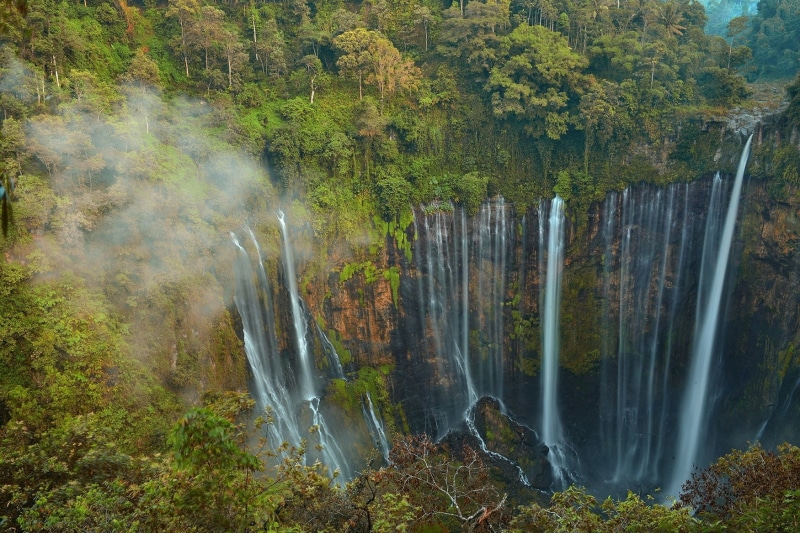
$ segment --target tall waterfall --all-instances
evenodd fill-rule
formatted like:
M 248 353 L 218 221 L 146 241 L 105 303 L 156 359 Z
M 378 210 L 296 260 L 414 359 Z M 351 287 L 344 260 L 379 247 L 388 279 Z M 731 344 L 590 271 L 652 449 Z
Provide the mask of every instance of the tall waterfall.
M 276 448 L 285 442 L 295 446 L 300 446 L 301 436 L 293 402 L 286 386 L 286 373 L 279 356 L 274 324 L 275 322 L 271 292 L 261 257 L 261 253 L 255 238 L 250 234 L 256 250 L 257 274 L 253 273 L 250 256 L 235 234 L 231 231 L 231 237 L 238 251 L 235 267 L 236 288 L 235 302 L 242 321 L 246 356 L 252 373 L 251 387 L 259 412 L 269 409 L 271 413 L 272 423 L 266 425 L 268 442 L 271 447 Z
M 508 249 L 510 237 L 509 209 L 504 200 L 500 198 L 483 204 L 478 215 L 474 220 L 471 256 L 475 265 L 473 277 L 477 277 L 473 299 L 473 308 L 477 310 L 472 327 L 476 337 L 474 343 L 478 352 L 476 371 L 473 376 L 479 395 L 489 395 L 499 399 L 503 396 L 504 354 L 503 346 L 505 338 L 503 314 L 505 301 Z
M 283 211 L 278 211 L 277 215 L 280 225 L 283 247 L 282 255 L 287 286 L 290 297 L 291 311 L 297 351 L 297 359 L 299 363 L 299 390 L 302 401 L 306 403 L 312 414 L 312 422 L 315 427 L 319 442 L 323 462 L 332 472 L 339 471 L 345 480 L 351 479 L 351 470 L 346 457 L 333 435 L 332 430 L 324 418 L 320 405 L 320 399 L 321 393 L 318 389 L 314 358 L 309 346 L 307 319 L 302 302 L 299 295 L 296 278 L 293 255 Z M 337 370 L 341 374 L 341 367 L 337 357 L 333 367 L 339 366 Z
M 618 194 L 610 194 L 604 206 L 605 223 L 601 229 L 604 243 L 603 295 L 606 301 L 616 303 L 616 316 L 612 317 L 610 305 L 604 310 L 601 349 L 604 357 L 601 372 L 601 433 L 607 467 L 606 476 L 611 483 L 634 484 L 655 481 L 663 450 L 661 446 L 666 428 L 669 396 L 667 379 L 672 350 L 669 340 L 673 337 L 674 313 L 683 296 L 680 286 L 685 250 L 691 233 L 686 225 L 689 193 L 688 185 L 682 184 L 664 188 L 643 187 L 624 190 L 618 206 Z
M 565 461 L 564 438 L 558 405 L 558 374 L 559 370 L 561 283 L 564 264 L 564 227 L 565 217 L 563 200 L 557 196 L 551 202 L 546 253 L 546 271 L 542 272 L 545 280 L 545 290 L 543 302 L 542 317 L 542 440 L 550 448 L 549 457 L 556 479 L 560 482 L 564 477 Z M 540 240 L 543 241 L 543 230 L 540 222 Z
M 724 285 L 749 142 L 734 181 L 720 178 L 663 187 L 643 185 L 608 194 L 604 203 L 590 209 L 587 228 L 576 227 L 575 253 L 566 258 L 565 203 L 559 197 L 541 203 L 517 219 L 513 207 L 500 198 L 485 202 L 473 217 L 457 205 L 415 210 L 413 258 L 401 263 L 398 308 L 386 312 L 387 320 L 398 320 L 391 349 L 398 349 L 391 393 L 401 403 L 411 430 L 441 437 L 458 426 L 476 434 L 476 400 L 483 396 L 496 397 L 504 411 L 526 424 L 540 428 L 540 437 L 547 446 L 556 489 L 577 475 L 587 486 L 617 494 L 621 488 L 648 491 L 667 484 L 674 495 L 696 462 L 705 460 L 717 436 L 704 437 L 714 396 L 725 393 L 713 377 L 719 347 L 715 343 L 724 313 Z M 256 241 L 232 235 L 238 254 L 236 304 L 242 317 L 247 355 L 253 375 L 252 392 L 261 408 L 271 408 L 276 422 L 268 428 L 270 441 L 298 444 L 312 425 L 318 429 L 311 438 L 323 446 L 318 458 L 331 469 L 349 473 L 348 456 L 356 448 L 341 441 L 353 424 L 323 395 L 326 378 L 347 389 L 357 360 L 366 360 L 356 350 L 344 369 L 324 329 L 312 321 L 297 288 L 291 236 L 282 213 L 278 213 L 287 312 L 280 314 L 285 340 L 280 344 L 292 357 L 279 357 L 269 285 Z M 381 406 L 361 391 L 358 431 L 386 457 L 388 449 Z M 504 459 L 492 437 L 478 435 L 482 450 L 499 461 Z M 550 479 L 522 476 L 520 481 L 549 485 Z M 531 410 L 531 390 L 538 400 Z
M 729 202 L 722 234 L 717 247 L 711 254 L 714 258 L 712 275 L 710 280 L 701 279 L 701 290 L 708 290 L 706 298 L 698 298 L 698 309 L 693 347 L 692 362 L 682 404 L 676 463 L 673 469 L 673 477 L 668 494 L 677 495 L 683 482 L 688 479 L 697 460 L 700 440 L 707 421 L 712 361 L 715 355 L 715 340 L 719 325 L 725 281 L 733 236 L 737 218 L 744 173 L 752 141 L 752 134 L 742 152 Z
M 299 383 L 300 388 L 299 392 L 302 400 L 309 401 L 317 396 L 315 378 L 313 369 L 314 363 L 308 345 L 308 335 L 305 317 L 298 291 L 292 251 L 283 211 L 278 210 L 277 217 L 280 224 L 283 246 L 283 260 L 286 279 L 286 284 L 290 294 L 290 300 L 297 353 L 300 368 Z
M 479 214 L 470 221 L 463 209 L 450 207 L 422 215 L 415 214 L 416 231 L 422 244 L 414 262 L 421 273 L 417 282 L 417 293 L 421 306 L 419 331 L 425 336 L 418 340 L 424 348 L 424 353 L 435 357 L 437 378 L 443 386 L 431 391 L 425 407 L 434 422 L 427 430 L 440 438 L 456 424 L 464 420 L 468 409 L 482 395 L 501 397 L 503 380 L 503 310 L 505 293 L 506 260 L 509 238 L 508 207 L 502 199 L 484 203 Z

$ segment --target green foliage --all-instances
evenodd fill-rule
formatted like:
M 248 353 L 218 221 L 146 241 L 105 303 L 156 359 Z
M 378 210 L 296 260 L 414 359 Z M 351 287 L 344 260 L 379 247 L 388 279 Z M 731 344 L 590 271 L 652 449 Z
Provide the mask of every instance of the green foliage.
M 771 500 L 776 503 L 783 501 L 790 491 L 795 491 L 800 485 L 800 448 L 786 444 L 779 447 L 777 453 L 765 450 L 757 444 L 746 451 L 736 450 L 720 458 L 711 466 L 693 473 L 691 479 L 684 484 L 680 498 L 681 504 L 693 510 L 701 516 L 709 520 L 729 519 L 734 516 L 737 520 L 745 520 L 745 516 L 752 516 L 762 502 Z M 795 506 L 792 513 L 798 512 Z
M 378 271 L 374 264 L 370 261 L 359 263 L 349 263 L 345 265 L 340 273 L 339 280 L 340 278 L 340 283 L 344 283 L 352 278 L 355 273 L 363 272 L 364 276 L 364 280 L 366 284 L 374 283 L 378 278 Z
M 259 463 L 255 457 L 240 450 L 233 438 L 234 428 L 232 423 L 207 407 L 193 408 L 179 421 L 168 438 L 168 442 L 172 447 L 177 467 L 194 472 L 208 468 L 226 470 L 241 468 L 258 469 Z
M 684 531 L 694 531 L 698 524 L 690 515 L 687 509 L 671 509 L 652 502 L 645 502 L 636 494 L 629 492 L 625 500 L 615 501 L 609 498 L 600 505 L 594 496 L 587 493 L 585 489 L 573 486 L 562 492 L 554 493 L 548 506 L 543 507 L 536 504 L 520 507 L 511 524 L 511 532 L 609 532 L 626 531 L 642 533 L 656 531 L 673 532 Z
M 752 18 L 747 38 L 747 44 L 753 51 L 753 64 L 759 76 L 766 77 L 794 76 L 800 66 L 800 53 L 796 44 L 800 36 L 800 5 L 797 0 L 767 0 L 758 3 L 758 13 Z
M 398 293 L 400 284 L 400 271 L 398 266 L 393 266 L 384 271 L 384 278 L 388 280 L 390 284 L 392 293 L 392 298 L 396 309 L 399 305 L 399 297 Z
M 377 194 L 379 201 L 379 207 L 385 220 L 392 220 L 402 216 L 410 211 L 411 189 L 410 185 L 404 178 L 396 176 L 388 176 L 381 179 L 376 182 Z

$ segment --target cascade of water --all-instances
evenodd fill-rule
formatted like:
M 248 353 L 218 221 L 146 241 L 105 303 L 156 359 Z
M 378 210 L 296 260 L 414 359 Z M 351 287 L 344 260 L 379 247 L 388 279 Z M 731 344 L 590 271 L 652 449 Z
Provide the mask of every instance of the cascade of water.
M 698 309 L 691 367 L 681 410 L 681 419 L 677 449 L 676 463 L 674 467 L 671 488 L 668 494 L 677 495 L 683 482 L 689 477 L 697 460 L 702 430 L 706 424 L 711 364 L 714 357 L 714 343 L 720 315 L 724 285 L 736 221 L 744 174 L 752 140 L 752 134 L 743 149 L 732 190 L 719 245 L 715 252 L 714 266 L 707 297 L 703 299 L 703 307 Z
M 461 241 L 460 256 L 462 269 L 461 282 L 461 321 L 460 325 L 461 339 L 461 346 L 454 345 L 458 366 L 463 374 L 463 380 L 467 390 L 467 406 L 474 404 L 478 398 L 472 377 L 469 355 L 469 261 L 469 237 L 466 220 L 466 211 L 460 210 Z
M 301 399 L 305 401 L 309 401 L 317 396 L 314 374 L 314 364 L 308 346 L 307 330 L 305 318 L 298 291 L 294 267 L 293 256 L 285 221 L 284 213 L 279 210 L 277 214 L 281 230 L 283 246 L 283 259 L 287 285 L 290 295 L 290 300 L 298 359 L 300 368 L 299 382 Z
M 274 326 L 274 316 L 268 283 L 257 242 L 252 238 L 257 250 L 258 262 L 257 276 L 253 276 L 249 255 L 232 231 L 231 237 L 238 251 L 238 257 L 235 266 L 236 292 L 234 300 L 241 318 L 244 336 L 245 353 L 252 373 L 252 388 L 257 405 L 260 411 L 267 409 L 272 413 L 272 423 L 266 425 L 269 444 L 276 448 L 285 441 L 298 447 L 301 439 L 297 421 L 290 396 L 285 385 L 285 375 L 279 356 Z
M 297 357 L 300 369 L 299 384 L 300 399 L 309 406 L 320 445 L 320 452 L 323 461 L 333 475 L 337 470 L 345 481 L 351 478 L 351 469 L 346 458 L 333 435 L 320 409 L 320 399 L 314 370 L 315 366 L 313 354 L 309 348 L 307 324 L 307 319 L 298 291 L 291 246 L 283 212 L 279 210 L 277 214 L 281 230 L 283 246 L 283 257 L 286 280 L 285 280 L 290 296 L 293 326 L 298 353 Z M 335 364 L 339 366 L 338 371 L 342 372 L 337 356 Z
M 319 441 L 319 450 L 322 456 L 322 462 L 328 467 L 332 477 L 338 472 L 339 478 L 346 481 L 352 479 L 352 473 L 347 460 L 336 440 L 333 436 L 320 410 L 320 400 L 317 396 L 309 400 L 308 404 L 312 414 L 312 422 L 316 429 Z
M 662 334 L 662 311 L 665 307 L 665 288 L 672 235 L 675 188 L 671 187 L 666 190 L 645 188 L 636 192 L 627 190 L 623 193 L 622 214 L 622 237 L 619 256 L 619 315 L 617 356 L 616 415 L 613 421 L 616 427 L 616 465 L 613 478 L 616 482 L 641 482 L 654 474 L 659 457 L 654 452 L 661 437 L 653 431 L 657 423 L 657 399 L 665 395 L 661 380 L 655 379 L 661 371 L 664 355 L 660 349 Z
M 501 197 L 494 201 L 484 203 L 474 221 L 473 232 L 473 253 L 477 274 L 476 290 L 472 300 L 477 311 L 476 316 L 479 325 L 475 328 L 481 356 L 477 360 L 475 382 L 480 394 L 502 399 L 503 389 L 503 348 L 505 337 L 503 320 L 508 238 L 508 215 L 504 199 Z
M 551 202 L 548 231 L 547 248 L 547 269 L 542 274 L 545 280 L 544 306 L 542 310 L 542 428 L 542 437 L 544 442 L 550 449 L 548 458 L 553 468 L 555 478 L 558 484 L 564 483 L 565 458 L 562 428 L 558 407 L 558 375 L 560 343 L 560 325 L 561 281 L 563 269 L 564 239 L 564 227 L 565 217 L 563 200 L 556 195 Z M 540 241 L 543 241 L 543 234 L 540 228 Z
M 382 421 L 378 418 L 369 391 L 362 398 L 362 412 L 367 423 L 369 432 L 376 447 L 381 453 L 386 463 L 389 464 L 390 447 Z
M 426 275 L 420 276 L 418 290 L 424 308 L 421 318 L 429 353 L 434 354 L 437 366 L 437 380 L 444 385 L 440 390 L 432 391 L 432 405 L 425 406 L 435 420 L 434 433 L 439 437 L 443 436 L 452 425 L 463 420 L 467 407 L 477 400 L 477 393 L 472 379 L 469 361 L 469 291 L 468 238 L 466 215 L 461 209 L 448 212 L 438 211 L 423 218 L 420 237 L 424 244 L 420 267 Z
M 616 454 L 616 432 L 614 428 L 616 408 L 615 392 L 616 382 L 613 362 L 615 358 L 613 335 L 603 334 L 601 338 L 601 353 L 599 413 L 599 425 L 598 430 L 603 449 L 603 458 L 609 458 Z M 603 270 L 603 293 L 604 301 L 611 302 L 613 298 L 613 284 L 612 275 L 614 271 L 615 241 L 615 232 L 618 208 L 618 195 L 616 191 L 612 191 L 606 196 L 601 218 L 605 222 L 602 229 L 604 241 Z M 610 305 L 606 304 L 603 309 L 601 332 L 613 332 L 613 319 Z
M 338 353 L 333 345 L 321 328 L 317 323 L 317 334 L 330 367 L 330 375 L 335 378 L 340 379 L 345 379 L 345 375 Z
M 670 396 L 667 392 L 668 388 L 672 355 L 674 347 L 673 342 L 676 316 L 680 308 L 683 287 L 682 283 L 686 256 L 686 252 L 690 247 L 689 204 L 689 184 L 683 184 L 683 201 L 680 238 L 678 248 L 677 260 L 673 268 L 674 274 L 671 281 L 671 299 L 668 317 L 668 322 L 665 330 L 667 334 L 662 357 L 663 363 L 661 385 L 662 394 L 658 427 L 658 432 L 653 435 L 656 440 L 655 460 L 652 464 L 651 480 L 658 476 L 658 463 L 663 453 L 663 448 L 668 425 L 668 415 L 670 408 Z
M 475 404 L 471 405 L 466 414 L 465 420 L 469 433 L 478 440 L 480 449 L 487 455 L 492 457 L 498 460 L 509 464 L 517 470 L 520 482 L 525 486 L 530 487 L 530 482 L 527 476 L 521 467 L 517 463 L 505 456 L 488 448 L 485 441 L 478 430 L 475 424 Z

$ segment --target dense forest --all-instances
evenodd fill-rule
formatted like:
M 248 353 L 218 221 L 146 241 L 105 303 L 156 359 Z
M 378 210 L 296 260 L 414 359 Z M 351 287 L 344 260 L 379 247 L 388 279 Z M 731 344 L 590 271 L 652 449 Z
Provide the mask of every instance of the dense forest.
M 756 148 L 754 179 L 769 181 L 772 195 L 798 203 L 800 148 L 786 141 L 800 125 L 800 1 L 761 0 L 756 8 L 726 0 L 704 6 L 693 0 L 462 0 L 452 3 L 433 0 L 248 0 L 5 0 L 0 7 L 0 151 L 2 226 L 0 269 L 0 529 L 12 531 L 790 531 L 800 518 L 800 448 L 733 452 L 695 475 L 671 508 L 630 492 L 626 499 L 601 501 L 579 487 L 549 495 L 509 491 L 477 453 L 412 435 L 395 439 L 388 465 L 375 460 L 345 485 L 331 480 L 322 466 L 305 463 L 304 450 L 259 441 L 271 413 L 256 417 L 247 390 L 247 368 L 230 303 L 231 277 L 216 261 L 231 244 L 227 233 L 247 222 L 257 228 L 280 202 L 331 255 L 351 246 L 375 245 L 375 228 L 406 217 L 412 204 L 446 210 L 455 203 L 474 213 L 485 198 L 499 195 L 521 206 L 558 193 L 578 218 L 607 193 L 633 183 L 689 181 L 717 168 L 716 147 L 731 116 L 774 112 L 776 140 Z M 753 82 L 782 87 L 770 102 L 753 100 Z

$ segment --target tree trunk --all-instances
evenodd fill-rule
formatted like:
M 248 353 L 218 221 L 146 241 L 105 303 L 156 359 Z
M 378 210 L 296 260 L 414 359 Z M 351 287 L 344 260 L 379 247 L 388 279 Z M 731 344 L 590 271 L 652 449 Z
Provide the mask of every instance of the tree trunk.
M 53 55 L 52 58 L 54 69 L 54 73 L 56 82 L 59 89 L 61 88 L 57 66 L 55 55 Z
M 259 61 L 259 57 L 257 45 L 257 35 L 256 30 L 255 15 L 255 11 L 253 8 L 252 15 L 253 36 L 255 53 L 255 58 L 258 62 Z
M 228 88 L 231 89 L 232 87 L 232 67 L 231 52 L 229 52 L 228 55 L 227 59 L 228 67 L 228 76 L 229 84 Z

